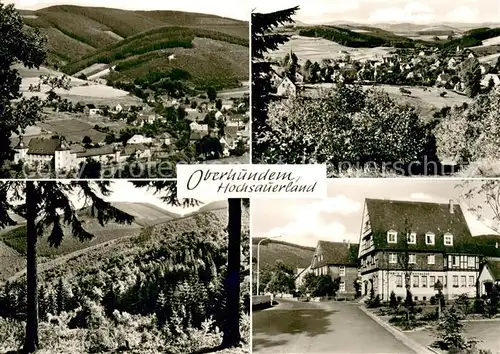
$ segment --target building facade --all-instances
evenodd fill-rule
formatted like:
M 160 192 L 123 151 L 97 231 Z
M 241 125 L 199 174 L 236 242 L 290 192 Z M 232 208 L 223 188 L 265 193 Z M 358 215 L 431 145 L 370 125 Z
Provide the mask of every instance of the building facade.
M 352 299 L 356 297 L 356 293 L 355 284 L 358 280 L 358 261 L 357 257 L 358 249 L 358 244 L 353 244 L 349 242 L 339 242 L 319 241 L 316 248 L 311 265 L 311 271 L 318 275 L 331 275 L 332 279 L 340 278 L 339 289 L 336 295 L 337 298 Z
M 383 300 L 388 300 L 392 291 L 398 296 L 405 297 L 407 285 L 416 300 L 428 300 L 438 292 L 433 287 L 438 280 L 443 286 L 443 295 L 447 298 L 454 298 L 462 293 L 473 297 L 476 293 L 476 282 L 479 277 L 481 253 L 471 234 L 460 206 L 452 202 L 448 204 L 366 199 L 364 208 L 359 250 L 360 268 L 363 295 L 368 295 L 372 289 Z

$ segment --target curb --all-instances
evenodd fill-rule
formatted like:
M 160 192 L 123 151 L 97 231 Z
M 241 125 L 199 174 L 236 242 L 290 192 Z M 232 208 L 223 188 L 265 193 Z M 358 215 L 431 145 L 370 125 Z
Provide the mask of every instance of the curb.
M 416 353 L 421 354 L 435 354 L 435 352 L 428 349 L 428 347 L 424 346 L 405 335 L 404 333 L 399 330 L 394 328 L 363 307 L 362 306 L 358 306 L 359 309 L 389 332 L 398 340 Z

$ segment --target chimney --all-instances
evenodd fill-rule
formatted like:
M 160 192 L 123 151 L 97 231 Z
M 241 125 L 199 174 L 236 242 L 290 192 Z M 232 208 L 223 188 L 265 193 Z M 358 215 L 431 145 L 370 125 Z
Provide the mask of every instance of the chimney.
M 347 248 L 350 249 L 351 243 L 349 239 L 347 242 Z
M 499 244 L 500 243 L 496 242 L 495 246 L 498 250 L 499 246 Z
M 449 201 L 449 210 L 450 214 L 454 214 L 454 202 L 451 198 Z

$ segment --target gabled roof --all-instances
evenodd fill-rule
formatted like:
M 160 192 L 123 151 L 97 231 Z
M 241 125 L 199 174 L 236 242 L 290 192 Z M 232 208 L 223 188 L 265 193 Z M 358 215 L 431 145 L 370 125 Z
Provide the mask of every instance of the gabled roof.
M 387 231 L 394 230 L 400 233 L 405 231 L 408 228 L 417 234 L 417 245 L 407 245 L 411 249 L 451 251 L 477 251 L 467 223 L 459 204 L 453 204 L 453 213 L 450 212 L 450 203 L 438 203 L 373 199 L 366 199 L 365 201 L 374 241 L 375 249 L 391 248 L 396 249 L 402 246 L 399 244 L 387 244 Z M 427 232 L 431 232 L 435 234 L 435 245 L 425 245 L 424 237 Z M 451 233 L 453 236 L 453 246 L 444 246 L 444 241 L 442 236 L 446 233 Z
M 324 256 L 320 262 L 316 263 L 315 267 L 318 267 L 326 265 L 336 265 L 353 266 L 357 266 L 358 262 L 358 257 L 357 257 L 359 245 L 358 244 L 338 242 L 323 241 L 319 240 L 317 247 L 317 251 Z
M 59 148 L 60 144 L 60 138 L 52 138 L 48 139 L 40 138 L 32 138 L 29 143 L 29 147 L 28 154 L 43 155 L 54 155 L 55 151 Z
M 491 274 L 495 281 L 499 281 L 500 279 L 500 260 L 488 260 L 487 263 L 486 263 L 489 269 Z
M 85 151 L 77 153 L 77 157 L 87 157 L 98 156 L 114 154 L 115 153 L 115 149 L 112 145 L 108 145 L 102 147 L 86 149 Z

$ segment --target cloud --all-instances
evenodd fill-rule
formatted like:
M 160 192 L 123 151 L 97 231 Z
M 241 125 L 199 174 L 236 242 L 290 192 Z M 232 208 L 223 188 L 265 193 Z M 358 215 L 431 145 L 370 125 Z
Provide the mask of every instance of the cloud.
M 292 218 L 292 220 L 283 226 L 271 229 L 266 235 L 272 237 L 281 236 L 286 237 L 287 241 L 305 245 L 314 246 L 320 239 L 332 241 L 340 241 L 345 240 L 355 241 L 358 239 L 358 235 L 348 232 L 345 224 L 335 219 L 336 216 L 347 216 L 361 211 L 361 203 L 348 198 L 344 195 L 338 195 L 338 196 L 307 204 L 297 209 Z
M 445 15 L 446 20 L 453 22 L 472 22 L 476 21 L 479 13 L 479 11 L 468 6 L 460 6 Z
M 428 5 L 421 2 L 411 2 L 402 7 L 392 7 L 379 9 L 373 12 L 369 17 L 369 21 L 378 22 L 412 22 L 421 23 L 430 22 L 434 17 L 433 11 Z

